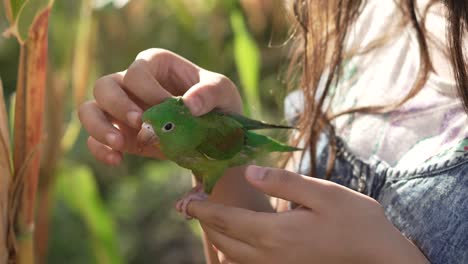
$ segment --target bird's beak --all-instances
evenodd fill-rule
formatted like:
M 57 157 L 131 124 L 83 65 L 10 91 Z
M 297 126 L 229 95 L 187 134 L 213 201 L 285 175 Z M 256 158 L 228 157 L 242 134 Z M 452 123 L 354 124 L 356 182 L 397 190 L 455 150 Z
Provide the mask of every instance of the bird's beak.
M 153 129 L 151 125 L 145 122 L 144 122 L 137 136 L 137 144 L 140 148 L 141 147 L 152 145 L 159 147 L 159 138 Z

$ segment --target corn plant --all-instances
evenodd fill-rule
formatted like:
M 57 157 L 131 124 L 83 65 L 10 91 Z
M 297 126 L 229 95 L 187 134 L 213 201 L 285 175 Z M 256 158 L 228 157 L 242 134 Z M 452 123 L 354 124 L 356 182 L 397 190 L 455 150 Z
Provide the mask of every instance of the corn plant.
M 6 263 L 8 259 L 8 247 L 7 243 L 8 225 L 8 192 L 12 176 L 12 171 L 10 159 L 10 140 L 8 126 L 8 118 L 4 102 L 3 87 L 0 79 L 0 263 Z
M 1 142 L 0 146 L 2 154 L 0 161 L 5 183 L 1 198 L 2 212 L 1 225 L 2 235 L 0 247 L 1 260 L 8 260 L 13 263 L 34 263 L 34 250 L 35 200 L 38 181 L 40 162 L 40 147 L 42 139 L 42 134 L 48 46 L 48 24 L 50 11 L 54 0 L 4 0 L 4 9 L 9 22 L 9 27 L 3 35 L 15 37 L 20 45 L 20 54 L 16 93 L 12 152 L 9 146 L 8 123 L 6 116 L 4 97 L 0 98 L 1 109 L 0 120 Z

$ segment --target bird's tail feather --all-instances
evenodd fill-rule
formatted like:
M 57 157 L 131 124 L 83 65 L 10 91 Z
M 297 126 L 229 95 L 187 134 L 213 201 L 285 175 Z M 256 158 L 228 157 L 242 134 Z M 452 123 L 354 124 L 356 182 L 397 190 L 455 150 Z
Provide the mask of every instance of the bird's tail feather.
M 244 116 L 235 114 L 229 114 L 229 116 L 238 122 L 242 124 L 243 128 L 247 130 L 270 129 L 295 129 L 295 127 L 287 126 L 283 125 L 269 124 L 262 121 L 260 121 L 248 118 Z

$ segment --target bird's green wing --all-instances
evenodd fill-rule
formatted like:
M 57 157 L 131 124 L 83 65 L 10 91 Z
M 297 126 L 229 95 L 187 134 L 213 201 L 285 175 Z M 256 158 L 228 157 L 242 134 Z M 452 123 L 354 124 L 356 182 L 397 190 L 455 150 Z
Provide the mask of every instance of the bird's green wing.
M 246 144 L 247 146 L 255 149 L 259 152 L 288 152 L 301 150 L 301 149 L 283 144 L 267 136 L 261 135 L 247 130 L 246 135 Z
M 205 139 L 196 149 L 206 157 L 213 160 L 225 160 L 233 157 L 242 150 L 245 140 L 245 132 L 246 132 L 238 122 L 225 116 L 216 114 L 209 114 L 211 115 L 204 116 L 202 121 L 205 128 L 205 132 L 206 134 Z
M 224 114 L 242 124 L 243 128 L 247 130 L 268 129 L 280 128 L 281 129 L 293 129 L 294 127 L 279 125 L 265 123 L 265 122 L 252 119 L 246 117 L 242 115 L 236 114 Z

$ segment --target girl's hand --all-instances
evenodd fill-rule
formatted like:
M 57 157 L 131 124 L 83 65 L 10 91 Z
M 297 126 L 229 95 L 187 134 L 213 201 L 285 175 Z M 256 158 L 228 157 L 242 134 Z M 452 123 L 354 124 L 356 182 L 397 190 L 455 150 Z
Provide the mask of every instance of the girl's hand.
M 141 126 L 141 119 L 143 111 L 170 96 L 183 95 L 184 102 L 195 116 L 204 114 L 216 107 L 225 112 L 241 112 L 242 104 L 240 96 L 234 84 L 223 75 L 208 71 L 169 51 L 160 49 L 150 49 L 140 53 L 127 70 L 102 77 L 96 81 L 94 89 L 94 99 L 86 102 L 79 107 L 79 117 L 83 125 L 90 135 L 88 139 L 88 146 L 92 154 L 99 160 L 110 165 L 116 165 L 120 163 L 124 152 L 162 158 L 160 151 L 154 147 L 148 146 L 139 151 L 136 140 L 136 136 Z
M 213 245 L 222 253 L 229 263 L 380 263 L 428 263 L 424 255 L 387 220 L 381 206 L 374 199 L 332 182 L 300 175 L 284 170 L 249 166 L 246 172 L 246 177 L 250 184 L 267 194 L 301 204 L 299 208 L 281 213 L 262 213 L 239 208 L 225 206 L 207 201 L 194 201 L 189 204 L 188 209 L 189 214 L 198 219 Z

